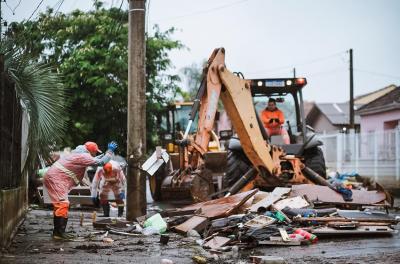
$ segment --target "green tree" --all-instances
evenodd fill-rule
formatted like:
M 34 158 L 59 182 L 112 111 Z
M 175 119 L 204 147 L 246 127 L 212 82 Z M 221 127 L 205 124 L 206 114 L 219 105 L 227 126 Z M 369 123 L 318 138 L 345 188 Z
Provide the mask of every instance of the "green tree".
M 87 140 L 97 141 L 103 148 L 108 140 L 115 139 L 120 143 L 121 151 L 125 151 L 127 108 L 127 59 L 128 12 L 117 8 L 105 9 L 100 1 L 95 1 L 95 9 L 87 12 L 76 10 L 68 14 L 56 13 L 51 8 L 40 14 L 37 20 L 12 24 L 8 34 L 16 39 L 15 45 L 21 47 L 27 52 L 35 56 L 36 60 L 53 64 L 64 77 L 65 84 L 71 93 L 71 111 L 69 115 L 69 124 L 68 133 L 64 139 L 64 144 L 70 146 L 81 144 Z M 171 62 L 168 56 L 168 51 L 181 48 L 182 44 L 178 41 L 170 39 L 174 29 L 161 32 L 157 26 L 152 36 L 147 36 L 146 45 L 147 136 L 148 140 L 147 145 L 151 150 L 155 132 L 155 122 L 154 113 L 164 105 L 179 92 L 177 84 L 179 76 L 164 73 L 171 67 Z
M 60 75 L 56 73 L 54 68 L 46 64 L 34 62 L 28 53 L 24 53 L 21 49 L 15 48 L 13 39 L 8 39 L 0 41 L 0 53 L 4 54 L 5 64 L 5 70 L 15 84 L 16 93 L 26 110 L 29 116 L 29 122 L 27 148 L 28 152 L 26 161 L 24 165 L 24 171 L 31 171 L 37 164 L 39 155 L 45 159 L 49 159 L 51 150 L 56 144 L 61 142 L 66 129 L 66 122 L 65 113 L 67 109 L 68 97 L 65 92 L 65 87 L 62 83 L 62 79 Z

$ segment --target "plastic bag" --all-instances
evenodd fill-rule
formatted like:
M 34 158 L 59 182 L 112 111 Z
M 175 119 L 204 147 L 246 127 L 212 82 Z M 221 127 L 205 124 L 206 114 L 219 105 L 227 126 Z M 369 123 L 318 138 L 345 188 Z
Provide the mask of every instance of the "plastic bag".
M 167 224 L 163 219 L 159 213 L 157 214 L 156 214 L 147 219 L 144 223 L 144 227 L 145 229 L 148 227 L 152 227 L 158 230 L 160 232 L 157 232 L 161 234 L 167 231 Z

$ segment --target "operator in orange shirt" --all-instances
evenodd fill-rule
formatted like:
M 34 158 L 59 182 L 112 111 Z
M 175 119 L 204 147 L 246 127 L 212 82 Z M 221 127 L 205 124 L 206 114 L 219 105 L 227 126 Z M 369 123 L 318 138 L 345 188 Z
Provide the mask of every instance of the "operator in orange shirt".
M 285 120 L 283 112 L 276 107 L 276 100 L 272 98 L 270 98 L 268 102 L 268 106 L 262 111 L 261 115 L 261 119 L 265 128 L 266 129 L 269 136 L 276 135 L 282 135 L 284 144 L 290 144 L 290 138 L 285 128 L 283 128 L 283 123 L 284 125 Z

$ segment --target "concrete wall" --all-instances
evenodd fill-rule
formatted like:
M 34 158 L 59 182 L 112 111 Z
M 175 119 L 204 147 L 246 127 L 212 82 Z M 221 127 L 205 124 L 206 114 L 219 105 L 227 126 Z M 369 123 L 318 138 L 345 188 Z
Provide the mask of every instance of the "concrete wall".
M 12 237 L 11 237 L 17 226 L 24 216 L 27 208 L 27 192 L 26 187 L 17 187 L 19 188 L 4 190 L 0 190 L 0 248 L 7 247 Z
M 393 121 L 400 120 L 400 110 L 394 110 L 396 111 L 391 111 L 385 112 L 369 115 L 361 116 L 361 132 L 364 133 L 372 131 L 383 131 L 384 129 L 384 123 L 387 122 Z

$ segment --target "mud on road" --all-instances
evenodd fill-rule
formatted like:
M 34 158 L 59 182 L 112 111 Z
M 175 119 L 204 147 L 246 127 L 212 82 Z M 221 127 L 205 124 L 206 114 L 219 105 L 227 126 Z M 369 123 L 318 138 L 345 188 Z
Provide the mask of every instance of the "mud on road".
M 20 227 L 17 234 L 8 251 L 1 254 L 0 263 L 107 263 L 160 263 L 162 258 L 169 259 L 176 263 L 193 263 L 192 257 L 196 255 L 210 257 L 209 263 L 249 263 L 249 255 L 270 255 L 283 257 L 289 263 L 400 263 L 400 238 L 399 234 L 389 237 L 362 237 L 332 238 L 322 239 L 316 244 L 305 246 L 279 247 L 259 247 L 249 250 L 240 250 L 238 257 L 229 252 L 221 256 L 216 260 L 196 243 L 193 239 L 169 232 L 170 240 L 167 245 L 159 244 L 159 235 L 130 237 L 118 235 L 107 235 L 115 241 L 111 243 L 104 243 L 100 235 L 88 236 L 92 233 L 98 231 L 93 229 L 91 222 L 92 212 L 72 210 L 70 214 L 70 219 L 68 225 L 68 231 L 74 232 L 81 241 L 73 242 L 54 242 L 51 237 L 52 227 L 52 210 L 30 210 L 24 222 Z M 80 226 L 80 213 L 84 213 L 84 225 Z

